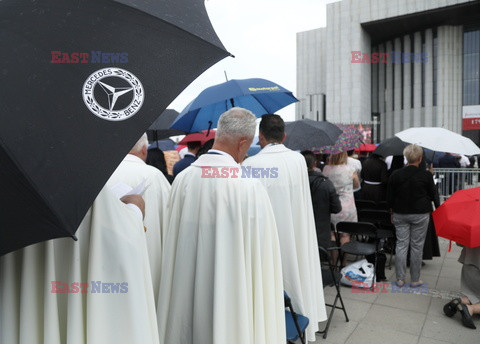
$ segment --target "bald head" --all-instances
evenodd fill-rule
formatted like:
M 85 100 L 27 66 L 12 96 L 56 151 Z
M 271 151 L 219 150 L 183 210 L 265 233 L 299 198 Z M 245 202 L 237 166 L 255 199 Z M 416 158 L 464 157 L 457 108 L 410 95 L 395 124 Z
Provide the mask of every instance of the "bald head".
M 242 161 L 252 142 L 255 134 L 256 124 L 256 118 L 251 111 L 239 107 L 235 107 L 222 114 L 218 122 L 214 146 L 211 148 L 221 150 L 228 153 L 239 163 Z

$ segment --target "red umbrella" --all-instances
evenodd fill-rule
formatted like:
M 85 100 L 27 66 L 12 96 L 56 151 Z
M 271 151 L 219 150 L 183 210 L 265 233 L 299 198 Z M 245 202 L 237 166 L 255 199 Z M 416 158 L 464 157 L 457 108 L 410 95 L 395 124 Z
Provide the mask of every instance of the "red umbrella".
M 373 152 L 377 147 L 377 145 L 373 144 L 368 144 L 362 143 L 359 148 L 356 148 L 355 151 L 357 152 L 362 151 L 369 152 Z
M 437 235 L 449 239 L 458 243 L 472 248 L 480 246 L 480 217 L 477 215 L 480 214 L 480 187 L 461 190 L 456 192 L 450 197 L 438 208 L 433 213 L 433 217 Z
M 199 132 L 186 135 L 178 144 L 181 145 L 185 145 L 189 142 L 193 142 L 197 141 L 201 142 L 202 146 L 204 144 L 211 139 L 214 139 L 216 131 L 214 130 L 210 130 L 209 132 L 206 130 L 201 131 L 203 132 Z

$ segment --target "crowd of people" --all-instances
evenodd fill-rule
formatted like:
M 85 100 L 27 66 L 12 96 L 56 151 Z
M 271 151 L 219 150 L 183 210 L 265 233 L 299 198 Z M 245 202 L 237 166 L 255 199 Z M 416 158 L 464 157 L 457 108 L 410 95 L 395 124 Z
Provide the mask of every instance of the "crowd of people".
M 358 222 L 355 198 L 388 203 L 396 232 L 396 283 L 400 288 L 405 284 L 408 254 L 410 263 L 411 287 L 419 287 L 423 249 L 429 226 L 432 203 L 439 205 L 432 174 L 421 165 L 423 154 L 422 147 L 410 145 L 405 149 L 406 167 L 398 163 L 389 170 L 383 159 L 374 155 L 361 163 L 346 152 L 330 155 L 323 166 L 312 151 L 293 152 L 282 144 L 285 137 L 285 125 L 280 115 L 265 114 L 260 122 L 259 141 L 262 150 L 254 156 L 245 158 L 255 134 L 256 118 L 249 110 L 232 108 L 220 117 L 215 139 L 205 144 L 190 143 L 185 157 L 174 166 L 174 180 L 172 185 L 165 175 L 164 165 L 149 157 L 147 136 L 143 135 L 120 164 L 100 193 L 77 231 L 78 241 L 59 239 L 33 245 L 0 258 L 0 303 L 2 307 L 0 343 L 73 341 L 133 343 L 284 343 L 286 330 L 283 291 L 287 292 L 296 310 L 311 319 L 306 332 L 307 341 L 314 341 L 321 322 L 327 319 L 318 246 L 342 245 L 352 240 L 346 232 L 336 236 L 331 227 L 342 221 Z M 445 306 L 445 313 L 450 316 L 461 311 L 465 326 L 472 327 L 470 316 L 479 312 L 479 250 L 464 249 L 462 283 L 466 285 L 465 298 L 453 300 Z M 112 192 L 119 183 L 135 188 L 145 184 L 144 194 L 118 197 Z M 332 250 L 333 257 L 342 267 L 349 263 L 345 254 L 339 262 L 338 251 Z M 254 171 L 245 177 L 245 171 Z

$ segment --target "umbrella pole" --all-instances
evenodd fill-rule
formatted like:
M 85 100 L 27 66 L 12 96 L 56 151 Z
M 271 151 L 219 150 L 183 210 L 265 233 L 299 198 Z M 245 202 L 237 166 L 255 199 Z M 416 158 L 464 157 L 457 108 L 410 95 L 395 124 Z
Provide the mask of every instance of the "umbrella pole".
M 213 123 L 212 122 L 212 121 L 207 122 L 209 123 L 209 125 L 206 136 L 208 137 L 210 131 Z

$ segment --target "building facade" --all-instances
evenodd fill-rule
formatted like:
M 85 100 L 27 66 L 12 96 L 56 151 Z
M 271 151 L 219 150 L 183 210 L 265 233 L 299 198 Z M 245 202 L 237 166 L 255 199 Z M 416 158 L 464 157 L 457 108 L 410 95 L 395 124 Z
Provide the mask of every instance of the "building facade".
M 469 137 L 479 144 L 480 137 L 480 0 L 345 0 L 327 5 L 327 27 L 297 34 L 297 97 L 300 101 L 296 106 L 296 119 L 327 120 L 334 123 L 371 123 L 374 129 L 373 140 L 377 142 L 407 128 L 425 126 L 440 126 Z

